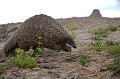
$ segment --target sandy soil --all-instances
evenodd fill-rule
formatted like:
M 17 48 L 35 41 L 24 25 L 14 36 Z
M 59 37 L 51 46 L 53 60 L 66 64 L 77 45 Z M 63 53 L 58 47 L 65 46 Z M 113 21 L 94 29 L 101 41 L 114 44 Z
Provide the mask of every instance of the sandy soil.
M 89 51 L 88 48 L 91 42 L 93 42 L 92 38 L 91 40 L 92 35 L 90 32 L 92 29 L 100 27 L 104 27 L 107 25 L 115 25 L 120 24 L 120 19 L 112 18 L 114 19 L 108 18 L 88 18 L 83 17 L 79 18 L 73 17 L 74 18 L 62 19 L 58 19 L 58 23 L 59 21 L 65 28 L 71 24 L 73 24 L 77 26 L 79 28 L 76 30 L 74 30 L 76 34 L 76 36 L 75 41 L 77 45 L 77 49 L 72 49 L 72 51 L 71 53 L 67 52 L 58 52 L 50 50 L 46 50 L 46 52 L 43 56 L 39 57 L 36 59 L 39 64 L 39 67 L 32 69 L 23 69 L 13 68 L 9 70 L 5 71 L 7 72 L 3 74 L 6 78 L 7 79 L 120 79 L 120 74 L 115 76 L 110 76 L 114 73 L 113 72 L 107 69 L 107 65 L 112 59 L 107 53 L 103 51 L 101 52 Z M 84 54 L 89 53 L 91 58 L 89 63 L 84 66 L 82 66 L 79 62 L 79 49 L 83 49 Z M 103 39 L 114 39 L 118 41 L 120 41 L 120 31 L 115 31 L 117 32 L 112 32 L 108 35 L 109 36 Z M 18 26 L 22 24 L 14 24 L 13 23 L 14 27 L 10 26 L 13 30 L 8 32 L 8 35 L 12 35 L 16 29 L 13 28 L 20 27 Z M 0 50 L 2 50 L 4 45 L 5 41 L 1 42 L 0 43 Z M 7 30 L 10 30 L 9 24 L 7 27 Z M 12 25 L 11 23 L 10 25 Z

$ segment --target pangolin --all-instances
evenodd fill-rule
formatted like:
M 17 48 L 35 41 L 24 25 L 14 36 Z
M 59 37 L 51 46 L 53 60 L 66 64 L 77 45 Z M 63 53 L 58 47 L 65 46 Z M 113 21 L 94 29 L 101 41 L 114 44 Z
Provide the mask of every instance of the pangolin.
M 67 52 L 71 51 L 71 45 L 74 48 L 76 48 L 76 45 L 74 39 L 72 37 L 64 27 L 53 18 L 50 16 L 43 14 L 39 14 L 41 15 L 36 15 L 29 18 L 23 22 L 23 23 L 15 32 L 7 41 L 4 46 L 4 51 L 6 55 L 12 54 L 12 53 L 16 48 L 20 48 L 26 50 L 26 51 L 29 50 L 30 47 L 33 46 L 33 48 L 36 48 L 38 44 L 37 42 L 39 41 L 38 37 L 41 37 L 41 40 L 40 38 L 42 45 L 42 47 L 45 48 L 56 50 L 62 50 Z

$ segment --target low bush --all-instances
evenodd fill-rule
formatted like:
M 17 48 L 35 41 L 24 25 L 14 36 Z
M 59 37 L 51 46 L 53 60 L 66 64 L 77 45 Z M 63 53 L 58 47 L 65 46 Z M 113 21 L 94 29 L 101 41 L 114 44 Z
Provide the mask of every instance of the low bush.
M 10 57 L 9 61 L 6 63 L 9 63 L 9 66 L 16 66 L 22 68 L 33 68 L 37 67 L 38 64 L 37 63 L 33 57 L 32 59 L 33 52 L 34 51 L 30 49 L 28 52 L 24 52 L 24 50 L 20 49 L 16 49 L 16 51 L 17 55 L 13 57 Z
M 75 24 L 71 24 L 67 26 L 67 29 L 70 31 L 77 30 L 78 28 Z
M 118 41 L 111 40 L 107 40 L 106 43 L 107 46 L 119 46 L 120 44 L 120 42 Z
M 44 50 L 43 50 L 41 41 L 41 37 L 38 37 L 38 39 L 39 39 L 37 43 L 38 45 L 35 50 L 31 50 L 33 51 L 33 56 L 37 56 L 42 54 Z
M 108 34 L 108 30 L 106 28 L 100 27 L 101 28 L 94 29 L 93 32 L 94 35 L 101 35 L 102 36 L 106 34 L 107 32 Z
M 8 65 L 3 65 L 1 66 L 0 67 L 0 76 L 5 70 L 6 72 L 7 66 Z
M 85 65 L 85 64 L 90 62 L 90 57 L 87 53 L 87 55 L 84 55 L 82 50 L 79 50 L 79 56 L 80 54 L 79 59 L 80 64 Z
M 116 26 L 114 25 L 110 25 L 106 28 L 110 31 L 114 31 L 112 32 L 117 31 L 118 27 L 116 24 Z
M 108 69 L 109 68 L 115 72 L 113 73 L 120 73 L 120 57 L 116 57 L 118 58 L 115 58 L 113 62 L 115 63 L 113 63 L 108 65 Z
M 76 38 L 76 33 L 74 31 L 70 31 L 71 36 L 74 38 Z
M 115 71 L 113 72 L 116 73 L 120 73 L 120 42 L 115 41 L 113 40 L 109 40 L 111 41 L 107 41 L 106 43 L 108 46 L 107 51 L 111 56 L 115 56 L 114 57 L 113 63 L 109 64 L 108 67 L 109 68 Z
M 105 49 L 106 48 L 106 44 L 103 42 L 97 41 L 99 42 L 91 43 L 91 46 L 89 48 L 90 50 L 94 50 L 98 52 L 99 52 Z
M 93 38 L 91 39 L 99 41 L 102 40 L 101 37 L 100 33 L 99 35 L 95 35 L 91 37 Z
M 101 40 L 101 37 L 107 37 L 108 33 L 108 29 L 102 27 L 92 30 L 92 33 L 95 35 L 93 36 L 92 37 L 93 40 L 97 40 L 97 41 Z
M 0 74 L 0 79 L 4 79 L 5 78 L 1 75 Z
M 120 45 L 118 46 L 115 45 L 110 47 L 107 49 L 107 52 L 111 55 L 119 55 L 120 53 Z
M 107 51 L 110 55 L 116 55 L 120 54 L 120 42 L 112 40 L 108 40 L 107 42 L 106 40 L 106 45 L 108 46 Z

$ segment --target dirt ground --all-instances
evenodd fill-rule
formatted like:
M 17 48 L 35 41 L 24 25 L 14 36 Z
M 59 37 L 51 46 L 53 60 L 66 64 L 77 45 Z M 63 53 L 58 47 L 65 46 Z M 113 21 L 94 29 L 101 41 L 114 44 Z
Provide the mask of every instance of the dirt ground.
M 108 69 L 107 66 L 107 65 L 112 59 L 107 53 L 103 51 L 101 52 L 90 51 L 88 50 L 90 45 L 90 43 L 95 42 L 91 39 L 92 35 L 90 32 L 92 29 L 100 27 L 104 27 L 108 25 L 119 25 L 120 23 L 120 18 L 98 18 L 80 17 L 82 18 L 72 17 L 74 18 L 61 19 L 57 19 L 58 22 L 62 24 L 65 28 L 70 25 L 72 24 L 78 27 L 74 32 L 76 33 L 76 36 L 75 41 L 77 45 L 77 49 L 72 49 L 72 53 L 60 51 L 62 52 L 58 52 L 51 50 L 46 50 L 46 52 L 40 57 L 39 57 L 36 59 L 39 64 L 39 67 L 32 69 L 26 69 L 12 68 L 6 71 L 3 75 L 4 75 L 6 79 L 120 79 L 120 74 L 115 75 L 111 75 L 114 73 Z M 90 62 L 91 63 L 88 63 L 84 66 L 82 66 L 79 62 L 79 49 L 82 49 L 84 53 L 85 54 L 89 53 L 90 57 L 91 57 Z M 16 23 L 14 24 L 9 24 L 5 25 L 8 32 L 7 35 L 9 36 L 13 34 L 17 27 L 18 27 L 22 24 L 20 23 Z M 107 36 L 109 37 L 106 37 L 102 40 L 110 39 L 114 39 L 118 41 L 120 41 L 120 31 L 115 31 L 117 32 L 112 32 Z M 2 50 L 4 45 L 5 41 L 1 41 L 3 42 L 0 42 L 0 50 Z M 5 63 L 3 62 L 2 61 L 0 63 Z M 2 60 L 3 59 L 1 58 L 0 60 Z M 13 31 L 10 31 L 11 30 Z

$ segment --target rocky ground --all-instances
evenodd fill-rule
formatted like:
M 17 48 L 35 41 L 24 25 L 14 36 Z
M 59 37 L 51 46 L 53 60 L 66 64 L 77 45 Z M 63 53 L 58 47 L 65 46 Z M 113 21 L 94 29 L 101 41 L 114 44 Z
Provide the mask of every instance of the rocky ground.
M 50 50 L 46 50 L 45 54 L 40 57 L 39 56 L 36 60 L 39 64 L 40 65 L 36 68 L 32 69 L 26 69 L 12 68 L 8 70 L 2 74 L 5 78 L 6 79 L 120 79 L 120 74 L 114 75 L 113 76 L 113 72 L 108 69 L 107 66 L 107 64 L 113 59 L 104 51 L 100 52 L 90 51 L 88 50 L 90 45 L 90 43 L 95 42 L 90 38 L 92 37 L 91 30 L 95 28 L 102 27 L 104 27 L 108 25 L 120 25 L 120 19 L 116 18 L 107 18 L 81 17 L 82 18 L 72 17 L 74 18 L 61 19 L 57 19 L 57 21 L 61 23 L 66 29 L 68 25 L 73 25 L 77 26 L 77 29 L 75 30 L 74 31 L 76 35 L 75 41 L 77 45 L 77 49 L 72 49 L 72 51 L 71 53 L 67 52 L 58 52 Z M 2 31 L 1 34 L 0 50 L 2 50 L 5 42 L 6 41 L 9 36 L 11 36 L 14 32 L 22 23 L 12 23 L 14 24 L 9 24 L 1 25 L 0 30 Z M 90 57 L 91 57 L 90 62 L 91 63 L 88 63 L 84 66 L 82 66 L 79 62 L 79 49 L 82 49 L 84 54 L 89 53 Z M 109 33 L 108 37 L 103 38 L 103 40 L 110 39 L 114 39 L 118 41 L 120 41 L 120 31 L 115 31 L 117 32 L 113 32 Z M 5 62 L 5 58 L 1 57 L 0 58 L 0 65 L 4 63 Z M 7 37 L 7 38 L 3 38 L 6 37 Z

